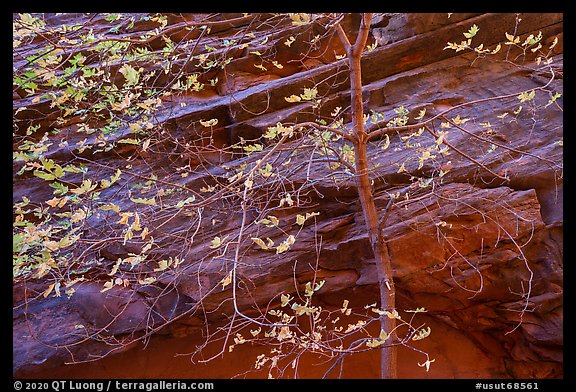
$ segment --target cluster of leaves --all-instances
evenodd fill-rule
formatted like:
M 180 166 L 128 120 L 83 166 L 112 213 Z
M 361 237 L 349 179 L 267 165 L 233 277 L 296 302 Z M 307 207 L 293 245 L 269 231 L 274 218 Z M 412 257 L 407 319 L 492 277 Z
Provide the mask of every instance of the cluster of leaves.
M 434 359 L 429 358 L 428 354 L 412 346 L 416 342 L 428 337 L 432 331 L 430 327 L 415 324 L 415 316 L 419 313 L 427 312 L 424 308 L 403 311 L 408 317 L 402 317 L 397 310 L 388 311 L 377 308 L 375 303 L 363 306 L 361 310 L 354 310 L 349 300 L 344 300 L 340 309 L 328 310 L 319 305 L 314 305 L 314 295 L 325 286 L 326 280 L 314 280 L 302 285 L 302 290 L 293 294 L 282 293 L 277 307 L 270 309 L 267 313 L 272 323 L 267 326 L 249 330 L 251 337 L 239 332 L 235 334 L 233 341 L 228 347 L 228 351 L 232 351 L 236 346 L 248 343 L 266 346 L 268 350 L 256 356 L 254 369 L 260 371 L 266 368 L 269 378 L 283 377 L 288 369 L 296 369 L 301 356 L 305 353 L 313 353 L 327 359 L 337 357 L 339 362 L 344 356 L 392 345 L 399 344 L 413 349 L 426 357 L 426 361 L 418 366 L 426 366 L 427 372 Z M 390 342 L 390 331 L 379 330 L 374 337 L 373 332 L 380 315 L 398 320 L 397 331 L 403 331 L 404 337 L 397 343 Z

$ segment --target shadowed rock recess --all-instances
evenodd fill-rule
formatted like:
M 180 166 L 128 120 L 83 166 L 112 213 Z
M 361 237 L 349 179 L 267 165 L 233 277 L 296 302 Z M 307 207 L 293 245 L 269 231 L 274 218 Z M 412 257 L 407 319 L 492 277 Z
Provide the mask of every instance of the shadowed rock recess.
M 134 377 L 139 378 L 266 378 L 269 370 L 254 367 L 257 356 L 274 348 L 246 342 L 220 354 L 234 310 L 231 286 L 222 283 L 231 269 L 234 243 L 225 252 L 211 241 L 218 235 L 223 241 L 236 235 L 242 219 L 239 195 L 226 197 L 205 208 L 167 208 L 187 191 L 169 184 L 178 184 L 204 196 L 202 189 L 226 181 L 231 169 L 256 160 L 228 147 L 240 141 L 262 137 L 268 127 L 329 117 L 336 107 L 342 108 L 344 123 L 349 123 L 350 86 L 347 64 L 337 34 L 326 34 L 322 23 L 298 23 L 269 14 L 168 14 L 165 28 L 177 54 L 168 69 L 152 61 L 138 64 L 147 71 L 157 68 L 147 87 L 170 91 L 150 117 L 155 137 L 148 147 L 118 141 L 133 137 L 128 126 L 106 134 L 81 132 L 82 113 L 60 125 L 62 110 L 40 91 L 31 94 L 16 88 L 13 95 L 14 134 L 22 136 L 30 126 L 39 126 L 32 137 L 38 142 L 45 133 L 50 145 L 42 155 L 61 164 L 83 164 L 87 173 L 66 172 L 66 184 L 80 185 L 87 174 L 101 181 L 122 169 L 122 179 L 99 192 L 100 201 L 118 206 L 121 211 L 137 212 L 155 240 L 144 261 L 116 265 L 117 261 L 139 254 L 147 242 L 137 233 L 126 242 L 116 212 L 104 209 L 85 217 L 67 267 L 56 266 L 40 277 L 32 273 L 13 279 L 13 375 L 24 378 Z M 448 141 L 509 181 L 503 181 L 456 152 L 437 157 L 447 172 L 440 178 L 431 161 L 405 160 L 412 152 L 407 143 L 435 144 L 426 132 L 418 139 L 405 138 L 417 130 L 389 134 L 390 145 L 384 152 L 381 141 L 368 148 L 377 207 L 385 211 L 390 195 L 410 183 L 410 177 L 434 177 L 433 186 L 421 187 L 392 209 L 383 229 L 394 267 L 398 310 L 425 308 L 416 321 L 431 328 L 430 336 L 412 344 L 435 360 L 426 372 L 423 357 L 415 350 L 399 348 L 398 376 L 402 378 L 563 378 L 563 133 L 562 96 L 543 110 L 550 96 L 540 91 L 518 114 L 518 98 L 481 102 L 447 114 L 472 119 L 462 126 L 484 141 L 452 127 Z M 522 14 L 519 24 L 515 14 L 396 14 L 375 14 L 368 44 L 377 46 L 363 55 L 362 73 L 365 108 L 392 118 L 400 105 L 415 115 L 425 107 L 427 117 L 465 102 L 526 91 L 546 85 L 551 76 L 545 67 L 536 68 L 534 52 L 519 58 L 506 43 L 506 32 L 523 38 L 541 32 L 545 49 L 559 38 L 550 55 L 556 77 L 547 90 L 563 94 L 562 14 Z M 282 231 L 262 224 L 250 227 L 250 235 L 281 243 L 288 233 L 298 233 L 296 242 L 283 254 L 261 250 L 246 237 L 238 267 L 238 308 L 251 317 L 279 307 L 281 293 L 294 295 L 313 279 L 326 281 L 314 295 L 315 305 L 337 311 L 345 300 L 360 310 L 378 300 L 377 274 L 353 178 L 342 171 L 333 174 L 322 160 L 309 161 L 310 153 L 295 154 L 281 172 L 290 176 L 257 189 L 251 220 L 264 210 L 280 219 Z M 147 14 L 129 14 L 138 22 L 118 28 L 101 14 L 38 14 L 51 28 L 79 24 L 96 35 L 134 39 L 158 27 Z M 34 206 L 56 197 L 46 181 L 22 169 L 25 162 L 13 160 L 13 203 L 27 197 Z M 214 67 L 204 76 L 202 92 L 181 91 L 171 87 L 173 74 L 201 72 L 196 60 L 186 61 L 191 50 L 215 60 L 222 52 L 232 59 L 223 67 Z M 380 352 L 373 350 L 349 356 L 327 377 L 378 378 Z M 474 40 L 491 49 L 501 42 L 502 48 L 498 55 L 479 57 L 472 51 L 443 50 L 447 42 L 459 42 L 474 23 L 480 28 Z M 321 378 L 331 365 L 321 356 L 308 353 L 299 357 L 298 378 Z M 14 49 L 14 68 L 24 67 L 29 57 L 48 44 L 50 36 L 41 34 Z M 314 86 L 323 102 L 317 108 L 312 100 L 290 103 L 284 99 Z M 298 203 L 269 212 L 265 199 L 277 200 L 288 191 Z M 297 134 L 269 160 L 286 158 L 301 140 Z M 360 19 L 352 14 L 341 22 L 348 35 L 355 38 Z M 165 39 L 150 39 L 145 48 L 162 56 Z M 213 23 L 210 32 L 185 27 L 209 17 Z M 295 217 L 306 212 L 320 212 L 299 229 Z M 122 86 L 121 57 L 109 67 Z M 179 266 L 161 270 L 158 261 L 178 257 Z M 61 295 L 46 291 L 49 284 L 62 281 Z M 237 318 L 234 322 L 244 322 L 243 337 L 258 326 Z M 72 294 L 65 294 L 65 283 L 79 277 Z M 137 198 L 156 198 L 156 206 L 132 202 Z M 105 283 L 118 277 L 122 283 L 102 292 Z M 219 119 L 214 127 L 199 126 L 199 120 Z M 283 377 L 295 376 L 289 361 Z M 143 277 L 154 277 L 154 284 L 143 284 Z M 12 150 L 19 151 L 19 139 L 15 136 Z M 67 48 L 63 58 L 77 54 Z M 94 199 L 93 211 L 103 204 Z M 75 210 L 68 203 L 61 212 Z

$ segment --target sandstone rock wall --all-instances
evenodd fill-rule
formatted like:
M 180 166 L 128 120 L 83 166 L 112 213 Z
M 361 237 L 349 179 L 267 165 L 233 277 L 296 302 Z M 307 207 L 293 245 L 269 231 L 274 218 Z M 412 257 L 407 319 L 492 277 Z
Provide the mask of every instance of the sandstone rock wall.
M 474 118 L 474 133 L 531 155 L 496 148 L 455 130 L 449 140 L 495 172 L 509 176 L 510 182 L 501 181 L 462 156 L 452 153 L 444 162 L 451 167 L 437 187 L 422 188 L 394 209 L 384 230 L 392 255 L 399 309 L 427 308 L 421 320 L 432 327 L 432 335 L 418 346 L 438 359 L 429 372 L 418 366 L 416 352 L 401 350 L 399 376 L 407 378 L 502 378 L 562 378 L 563 263 L 562 160 L 563 112 L 556 107 L 513 115 L 519 104 L 516 97 L 496 103 L 488 102 L 460 109 L 459 116 Z M 100 290 L 116 260 L 138 252 L 142 245 L 109 240 L 91 249 L 99 261 L 81 272 L 91 279 L 78 285 L 73 296 L 42 297 L 47 281 L 33 278 L 15 282 L 13 290 L 13 373 L 19 377 L 82 377 L 89 373 L 100 377 L 266 377 L 266 372 L 247 373 L 262 348 L 246 345 L 207 364 L 192 364 L 187 356 L 173 358 L 175 353 L 189 353 L 204 342 L 205 321 L 212 331 L 225 324 L 233 311 L 230 287 L 221 287 L 231 265 L 209 248 L 212 238 L 235 234 L 242 216 L 234 200 L 222 200 L 217 208 L 205 210 L 200 222 L 194 214 L 173 216 L 150 208 L 146 224 L 160 226 L 149 261 L 121 274 L 154 273 L 155 261 L 176 253 L 185 261 L 178 270 L 156 273 L 156 284 Z M 316 25 L 295 26 L 283 19 L 274 24 L 257 24 L 269 15 L 222 14 L 209 35 L 200 39 L 198 47 L 214 46 L 249 27 L 262 45 L 230 49 L 232 60 L 225 69 L 213 73 L 220 83 L 199 93 L 168 96 L 155 116 L 153 126 L 162 127 L 169 136 L 145 154 L 131 149 L 72 154 L 75 142 L 98 145 L 97 135 L 78 134 L 74 123 L 53 137 L 53 145 L 44 155 L 60 162 L 72 162 L 77 155 L 90 170 L 111 175 L 97 163 L 113 168 L 126 168 L 145 179 L 152 176 L 196 190 L 226 176 L 226 166 L 249 162 L 252 158 L 205 149 L 206 138 L 195 124 L 202 119 L 219 118 L 210 136 L 212 145 L 225 146 L 242 138 L 256 138 L 278 122 L 311 121 L 349 103 L 349 83 L 336 34 L 327 35 L 315 47 L 302 44 L 321 32 Z M 549 90 L 562 93 L 562 14 L 525 14 L 517 27 L 515 14 L 392 14 L 380 14 L 374 18 L 371 42 L 379 45 L 362 59 L 365 107 L 392 117 L 399 106 L 436 113 L 458 104 L 536 88 L 546 83 L 551 75 L 528 67 L 532 57 L 520 65 L 476 57 L 474 53 L 442 50 L 447 41 L 457 42 L 472 24 L 480 26 L 478 40 L 488 47 L 505 40 L 504 33 L 516 29 L 516 35 L 542 32 L 547 46 L 556 35 L 561 39 L 552 54 L 557 76 Z M 315 297 L 326 309 L 338 309 L 346 298 L 356 307 L 378 300 L 375 268 L 352 177 L 332 174 L 323 162 L 308 164 L 298 155 L 291 163 L 290 187 L 301 190 L 305 208 L 286 208 L 276 215 L 288 226 L 303 211 L 320 212 L 313 225 L 304 226 L 290 252 L 265 257 L 256 246 L 247 246 L 238 273 L 244 289 L 237 305 L 251 315 L 267 307 L 281 293 L 291 293 L 315 276 L 326 281 Z M 409 152 L 402 137 L 409 133 L 393 136 L 386 151 L 375 145 L 369 151 L 378 206 L 384 212 L 391 192 L 409 183 L 410 176 L 431 176 L 435 167 L 409 160 L 404 173 L 397 171 Z M 59 114 L 48 100 L 14 91 L 15 133 L 24 132 L 31 124 L 40 124 L 40 133 L 50 130 Z M 26 197 L 39 204 L 53 197 L 44 180 L 26 174 L 17 176 L 22 164 L 14 163 L 13 201 Z M 372 351 L 345 360 L 341 376 L 357 378 L 378 377 L 378 354 Z M 95 32 L 106 31 L 108 25 L 100 15 L 66 14 L 45 16 L 48 24 L 87 23 Z M 290 104 L 283 98 L 314 85 L 324 100 L 319 112 L 308 102 Z M 300 366 L 300 377 L 320 377 L 326 369 L 313 366 L 320 359 L 305 355 Z M 124 209 L 131 207 L 130 194 L 112 187 L 100 194 Z M 40 37 L 19 50 L 13 66 L 23 66 L 25 57 L 46 42 Z M 89 239 L 98 237 L 108 221 L 93 215 L 84 234 Z M 199 14 L 169 15 L 167 29 L 205 16 Z M 174 139 L 197 146 L 200 152 L 194 158 L 171 143 Z M 175 28 L 170 40 L 181 43 L 200 37 Z M 257 234 L 278 243 L 286 236 L 276 230 L 263 228 Z M 143 21 L 120 37 L 130 37 L 153 28 Z M 274 54 L 261 60 L 267 71 L 254 67 L 254 51 Z M 193 73 L 193 65 L 180 58 L 171 67 Z M 353 37 L 358 20 L 351 16 L 342 23 Z M 160 72 L 153 85 L 162 89 L 170 79 Z M 123 342 L 155 330 L 147 339 L 124 346 Z M 492 122 L 493 133 L 485 136 L 479 124 Z M 117 131 L 110 140 L 130 137 L 129 129 Z M 67 365 L 63 363 L 88 361 L 106 355 L 95 363 Z M 205 351 L 214 354 L 221 348 L 215 341 Z M 150 41 L 150 50 L 161 50 L 161 42 Z M 291 36 L 299 37 L 292 47 L 283 43 Z M 271 65 L 274 58 L 286 65 L 281 69 Z M 182 177 L 180 168 L 188 165 L 191 173 Z M 90 247 L 87 241 L 75 250 L 80 253 Z M 171 319 L 177 319 L 160 330 L 153 329 Z M 69 144 L 58 144 L 65 134 Z M 261 192 L 279 192 L 273 186 Z M 145 182 L 133 176 L 132 183 Z

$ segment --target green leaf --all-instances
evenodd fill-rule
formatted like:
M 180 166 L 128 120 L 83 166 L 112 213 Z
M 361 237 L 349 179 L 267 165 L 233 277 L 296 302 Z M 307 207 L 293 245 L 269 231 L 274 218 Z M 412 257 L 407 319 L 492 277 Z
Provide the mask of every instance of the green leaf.
M 517 98 L 522 102 L 528 101 L 532 100 L 535 96 L 535 90 L 531 90 L 530 92 L 524 92 L 518 95 Z
M 135 85 L 138 83 L 139 77 L 140 76 L 139 71 L 135 70 L 131 65 L 125 64 L 120 68 L 119 72 L 124 76 L 126 80 L 126 84 L 131 85 Z
M 248 152 L 246 153 L 251 153 L 259 151 L 263 151 L 264 146 L 261 144 L 257 143 L 252 145 L 247 145 L 243 147 L 244 151 Z
M 55 176 L 52 174 L 39 171 L 35 171 L 33 172 L 34 176 L 35 176 L 48 181 L 55 179 Z
M 304 100 L 310 100 L 314 99 L 317 95 L 318 92 L 316 88 L 304 88 L 304 93 L 299 96 Z
M 135 203 L 136 203 L 148 205 L 156 205 L 155 199 L 154 197 L 150 199 L 142 198 L 131 198 L 129 199 Z
M 76 173 L 84 172 L 85 171 L 81 168 L 70 164 L 64 167 L 63 170 L 67 172 Z
M 465 37 L 469 39 L 475 36 L 476 34 L 479 30 L 478 26 L 475 23 L 469 30 L 467 33 L 463 33 Z
M 195 196 L 192 196 L 178 202 L 174 207 L 176 208 L 180 208 L 187 204 L 188 204 L 195 201 Z
M 124 144 L 128 144 L 139 145 L 140 143 L 140 141 L 136 139 L 131 138 L 128 138 L 124 139 L 118 140 L 118 143 Z

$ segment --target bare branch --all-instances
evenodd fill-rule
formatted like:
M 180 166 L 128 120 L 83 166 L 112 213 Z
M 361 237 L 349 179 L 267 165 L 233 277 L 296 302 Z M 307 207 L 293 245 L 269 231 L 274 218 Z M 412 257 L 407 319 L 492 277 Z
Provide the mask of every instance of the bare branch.
M 465 158 L 469 160 L 478 166 L 484 169 L 492 174 L 496 177 L 506 181 L 510 181 L 507 177 L 499 175 L 485 165 L 470 156 L 451 144 L 445 140 L 443 140 L 442 144 L 444 144 Z M 427 125 L 424 126 L 430 134 L 436 138 L 439 136 Z

